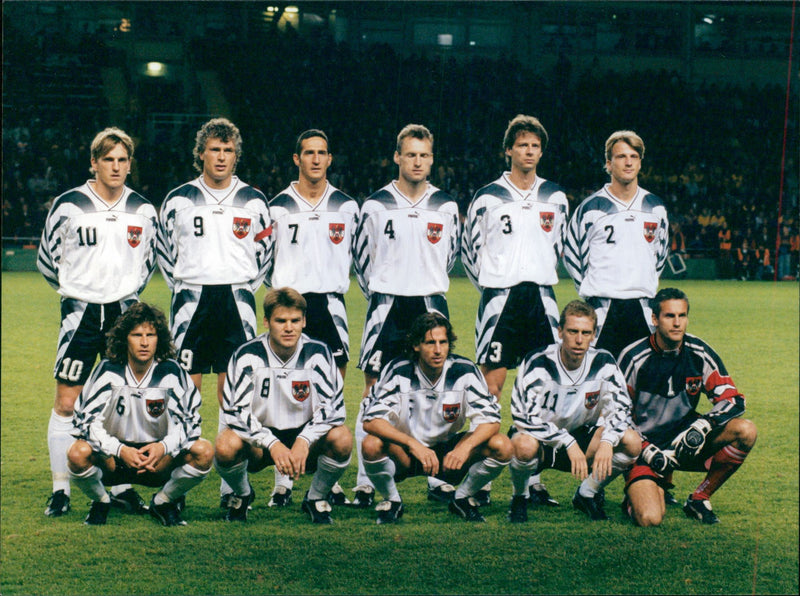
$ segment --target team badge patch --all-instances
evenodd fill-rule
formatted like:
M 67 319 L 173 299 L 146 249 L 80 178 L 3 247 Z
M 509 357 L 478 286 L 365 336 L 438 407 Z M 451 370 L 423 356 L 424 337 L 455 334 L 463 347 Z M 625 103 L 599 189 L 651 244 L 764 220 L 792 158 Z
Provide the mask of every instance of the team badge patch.
M 163 397 L 158 399 L 146 399 L 146 407 L 148 414 L 152 417 L 156 418 L 160 416 L 164 413 L 165 407 L 165 401 Z
M 428 223 L 427 228 L 427 237 L 430 242 L 434 244 L 438 243 L 442 236 L 443 228 L 443 224 L 433 223 Z
M 131 247 L 136 248 L 140 244 L 143 230 L 142 227 L 134 226 L 128 226 L 127 231 L 127 238 L 128 242 Z
M 294 399 L 300 402 L 305 401 L 309 397 L 310 393 L 310 381 L 292 381 L 292 394 Z
M 594 391 L 592 392 L 586 392 L 585 397 L 585 407 L 590 410 L 594 408 L 597 404 L 599 400 L 600 391 Z
M 329 223 L 329 235 L 330 239 L 333 243 L 338 245 L 342 242 L 344 238 L 344 234 L 345 226 L 343 223 Z
M 691 396 L 696 396 L 700 391 L 702 387 L 702 376 L 695 376 L 691 377 L 687 377 L 685 386 L 686 388 L 686 392 Z
M 245 218 L 233 217 L 233 232 L 236 237 L 240 239 L 245 238 L 248 234 L 250 230 L 251 222 L 251 218 Z
M 655 238 L 657 227 L 657 223 L 651 222 L 644 222 L 644 237 L 648 243 L 652 243 Z
M 445 421 L 450 422 L 457 420 L 461 408 L 461 404 L 443 404 L 443 416 Z
M 540 212 L 540 225 L 542 229 L 546 232 L 552 231 L 554 224 L 554 212 Z

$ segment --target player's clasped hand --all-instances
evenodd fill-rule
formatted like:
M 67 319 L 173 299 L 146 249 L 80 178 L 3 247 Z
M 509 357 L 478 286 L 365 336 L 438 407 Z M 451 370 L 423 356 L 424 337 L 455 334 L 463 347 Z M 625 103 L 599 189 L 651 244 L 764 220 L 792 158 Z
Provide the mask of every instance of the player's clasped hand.
M 612 473 L 612 466 L 613 448 L 609 442 L 601 441 L 595 454 L 592 465 L 592 473 L 595 479 L 600 483 Z
M 571 472 L 574 477 L 580 480 L 584 480 L 588 475 L 588 464 L 585 455 L 581 449 L 577 442 L 573 442 L 567 450 L 567 454 L 571 463 Z
M 426 447 L 417 441 L 415 441 L 410 447 L 410 454 L 419 460 L 425 473 L 430 476 L 435 476 L 439 471 L 439 462 L 435 451 Z

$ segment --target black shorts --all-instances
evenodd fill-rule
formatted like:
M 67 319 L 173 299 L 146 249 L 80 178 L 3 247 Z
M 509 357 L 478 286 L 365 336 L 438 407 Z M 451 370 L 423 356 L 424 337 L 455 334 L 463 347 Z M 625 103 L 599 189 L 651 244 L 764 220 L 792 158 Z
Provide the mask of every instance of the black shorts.
M 539 451 L 537 455 L 540 463 L 534 473 L 538 473 L 544 469 L 555 469 L 560 471 L 571 472 L 571 462 L 567 454 L 567 449 L 558 447 L 549 446 L 539 441 Z M 586 425 L 570 431 L 570 435 L 575 439 L 578 445 L 585 454 L 598 428 L 599 427 Z M 509 439 L 519 431 L 513 425 L 508 432 Z
M 598 311 L 598 335 L 595 348 L 608 350 L 614 357 L 618 358 L 623 349 L 632 343 L 650 335 L 649 312 L 646 312 L 640 298 L 630 299 L 611 299 L 599 298 L 590 298 L 586 301 Z
M 462 481 L 468 471 L 471 464 L 467 462 L 458 470 L 452 470 L 445 472 L 443 466 L 443 460 L 446 455 L 453 450 L 466 433 L 460 432 L 443 442 L 430 447 L 436 454 L 439 462 L 439 472 L 435 477 L 452 485 L 456 485 Z M 396 474 L 395 478 L 398 482 L 406 478 L 416 476 L 427 476 L 420 461 L 411 456 L 411 468 L 404 474 Z
M 344 298 L 342 294 L 334 293 L 307 293 L 303 295 L 307 303 L 305 333 L 310 337 L 324 343 L 330 348 L 337 366 L 341 368 L 346 365 L 349 360 L 349 345 L 348 330 Z
M 280 442 L 289 449 L 291 449 L 295 441 L 306 425 L 300 427 L 289 429 L 278 429 L 269 427 L 271 431 Z M 250 459 L 248 463 L 248 472 L 257 472 L 275 463 L 268 449 L 263 449 L 263 456 L 259 459 Z M 316 443 L 309 446 L 309 455 L 306 464 L 306 473 L 312 473 L 316 471 L 317 465 L 317 457 L 313 456 Z

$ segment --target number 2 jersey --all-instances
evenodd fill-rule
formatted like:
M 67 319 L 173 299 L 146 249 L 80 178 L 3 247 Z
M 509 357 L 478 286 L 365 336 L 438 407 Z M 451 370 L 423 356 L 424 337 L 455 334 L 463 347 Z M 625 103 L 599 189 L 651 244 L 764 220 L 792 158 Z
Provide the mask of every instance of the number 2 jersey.
M 155 361 L 140 382 L 136 380 L 128 364 L 116 364 L 104 358 L 96 367 L 83 389 L 76 403 L 73 417 L 74 435 L 87 441 L 95 451 L 106 457 L 117 456 L 123 443 L 141 445 L 162 441 L 168 455 L 174 457 L 201 437 L 200 394 L 187 374 L 175 360 Z
M 329 184 L 320 200 L 314 206 L 301 196 L 295 189 L 295 182 L 268 202 L 273 222 L 274 253 L 270 280 L 273 287 L 291 287 L 302 293 L 346 293 L 350 285 L 351 253 L 359 209 L 356 201 Z
M 459 225 L 457 204 L 448 194 L 429 184 L 425 194 L 414 203 L 399 191 L 394 181 L 367 197 L 361 208 L 355 242 L 354 261 L 360 286 L 367 298 L 373 293 L 406 296 L 424 296 L 446 293 L 449 287 L 448 273 L 454 264 L 459 250 Z
M 169 288 L 174 291 L 178 283 L 196 286 L 210 285 L 247 284 L 254 293 L 264 280 L 272 257 L 271 220 L 266 199 L 262 193 L 233 176 L 231 186 L 222 190 L 210 189 L 203 183 L 202 176 L 171 191 L 167 196 L 161 208 L 160 219 L 158 262 Z
M 156 211 L 151 203 L 127 187 L 123 187 L 122 196 L 111 206 L 97 195 L 88 181 L 83 185 L 66 192 L 55 199 L 47 217 L 38 252 L 37 266 L 49 284 L 65 297 L 96 304 L 104 304 L 137 297 L 147 284 L 154 270 L 156 259 L 156 242 L 158 223 Z
M 528 433 L 544 444 L 556 448 L 567 449 L 575 440 L 570 432 L 586 425 L 603 427 L 601 439 L 616 447 L 630 423 L 631 402 L 627 392 L 624 379 L 612 355 L 608 351 L 589 348 L 580 367 L 573 371 L 565 369 L 560 356 L 561 343 L 548 345 L 544 350 L 526 355 L 518 372 L 512 392 L 511 409 L 513 423 L 519 431 Z

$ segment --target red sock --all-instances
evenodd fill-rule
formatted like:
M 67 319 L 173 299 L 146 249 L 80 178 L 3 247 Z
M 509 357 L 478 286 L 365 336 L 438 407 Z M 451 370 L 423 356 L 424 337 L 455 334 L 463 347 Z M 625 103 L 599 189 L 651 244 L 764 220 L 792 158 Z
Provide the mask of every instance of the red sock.
M 697 488 L 691 496 L 692 499 L 699 500 L 707 500 L 742 464 L 748 453 L 740 450 L 731 445 L 727 445 L 707 460 L 706 465 L 708 472 L 705 479 Z

